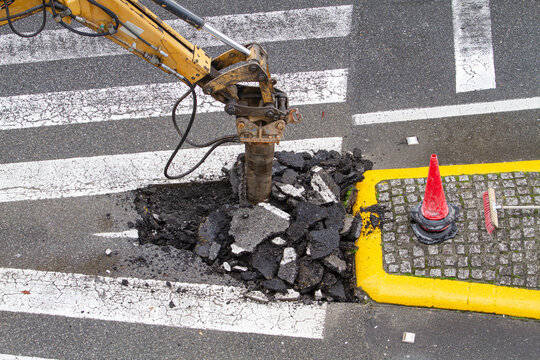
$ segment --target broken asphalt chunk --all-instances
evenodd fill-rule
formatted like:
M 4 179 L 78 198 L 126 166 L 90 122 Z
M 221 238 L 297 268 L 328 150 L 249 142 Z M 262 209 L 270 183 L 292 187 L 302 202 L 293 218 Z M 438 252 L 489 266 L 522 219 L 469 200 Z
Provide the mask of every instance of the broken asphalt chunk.
M 327 217 L 327 210 L 324 208 L 313 203 L 307 202 L 299 202 L 295 210 L 296 220 L 305 223 L 310 227 L 315 224 L 315 223 L 324 219 Z
M 262 286 L 268 290 L 276 292 L 284 293 L 287 291 L 287 287 L 284 282 L 280 279 L 274 278 L 274 279 L 262 281 Z
M 281 164 L 294 169 L 298 170 L 302 170 L 305 164 L 305 160 L 301 154 L 290 151 L 281 151 L 275 153 L 275 156 L 279 162 Z
M 292 197 L 297 199 L 304 200 L 303 195 L 305 193 L 305 189 L 303 186 L 297 185 L 285 184 L 277 182 L 275 184 L 278 189 L 284 194 Z
M 346 263 L 343 259 L 339 258 L 335 251 L 333 253 L 325 257 L 322 261 L 324 266 L 340 275 L 342 275 L 346 272 L 347 268 L 347 264 Z
M 270 242 L 267 242 L 260 245 L 253 253 L 251 257 L 251 266 L 258 271 L 268 280 L 272 279 L 276 274 L 278 270 L 279 266 L 282 256 L 282 250 L 280 247 L 276 246 Z
M 310 250 L 312 259 L 317 259 L 322 258 L 331 254 L 335 250 L 339 247 L 340 237 L 338 231 L 335 229 L 325 229 L 317 231 L 312 231 L 308 234 L 309 246 Z
M 351 225 L 347 234 L 344 234 L 346 238 L 346 240 L 355 242 L 360 236 L 362 230 L 363 222 L 360 211 L 353 219 Z
M 313 199 L 316 202 L 320 204 L 335 203 L 339 202 L 341 189 L 336 183 L 330 174 L 318 166 L 312 169 L 313 173 L 311 180 L 311 184 L 312 188 L 316 191 L 318 196 Z
M 298 273 L 297 258 L 297 254 L 294 248 L 290 247 L 286 247 L 283 252 L 283 256 L 279 266 L 278 277 L 283 280 L 292 285 L 295 281 Z
M 328 230 L 329 228 L 335 229 L 339 232 L 343 229 L 344 223 L 345 209 L 341 203 L 336 203 L 326 208 L 328 216 L 324 221 L 325 226 Z
M 227 227 L 228 219 L 222 210 L 217 210 L 210 213 L 204 221 L 199 227 L 197 244 L 195 245 L 194 252 L 201 257 L 210 259 L 213 262 L 217 257 L 221 248 L 224 237 L 224 233 Z
M 240 208 L 232 212 L 232 220 L 230 226 L 229 234 L 235 239 L 234 245 L 242 249 L 247 252 L 253 252 L 256 246 L 271 236 L 279 235 L 285 232 L 289 225 L 290 215 L 279 209 L 269 204 L 261 203 L 251 208 Z
M 300 298 L 300 294 L 299 292 L 294 290 L 295 289 L 287 289 L 287 292 L 284 294 L 280 293 L 276 293 L 275 296 L 274 296 L 276 300 L 281 301 L 295 301 L 299 299 Z
M 295 171 L 291 169 L 286 169 L 283 174 L 281 180 L 282 183 L 287 184 L 294 185 L 299 174 Z
M 299 260 L 298 275 L 296 281 L 297 286 L 300 293 L 305 293 L 309 292 L 317 287 L 322 280 L 324 273 L 324 269 L 322 265 L 316 261 L 312 261 L 307 258 L 303 258 Z

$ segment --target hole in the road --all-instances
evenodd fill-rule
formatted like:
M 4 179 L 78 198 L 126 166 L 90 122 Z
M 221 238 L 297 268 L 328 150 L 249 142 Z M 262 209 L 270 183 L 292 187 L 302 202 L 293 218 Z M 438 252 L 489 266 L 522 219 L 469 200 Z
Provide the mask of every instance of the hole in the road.
M 342 301 L 357 301 L 353 279 L 353 259 L 356 248 L 354 242 L 362 225 L 360 216 L 352 217 L 352 204 L 356 198 L 354 184 L 362 180 L 364 171 L 371 169 L 373 163 L 363 159 L 359 151 L 342 154 L 334 151 L 319 151 L 314 153 L 275 152 L 272 194 L 268 204 L 252 206 L 240 206 L 236 189 L 240 188 L 239 182 L 242 156 L 227 174 L 227 181 L 208 183 L 194 183 L 171 186 L 154 186 L 136 191 L 135 204 L 141 218 L 136 222 L 140 244 L 151 243 L 162 247 L 166 252 L 170 246 L 191 251 L 209 265 L 213 272 L 229 275 L 244 282 L 250 290 L 263 292 L 269 299 L 292 299 Z M 146 265 L 145 259 L 138 259 L 141 266 Z

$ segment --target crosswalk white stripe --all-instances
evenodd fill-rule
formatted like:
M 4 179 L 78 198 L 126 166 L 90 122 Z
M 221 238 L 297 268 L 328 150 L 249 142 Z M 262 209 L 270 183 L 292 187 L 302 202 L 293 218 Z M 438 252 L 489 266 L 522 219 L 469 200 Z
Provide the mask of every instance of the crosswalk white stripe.
M 326 305 L 305 305 L 297 303 L 281 302 L 262 304 L 244 298 L 245 288 L 204 284 L 170 283 L 170 288 L 165 281 L 128 278 L 127 283 L 122 284 L 122 279 L 66 273 L 0 268 L 0 311 L 18 312 L 84 319 L 92 319 L 196 329 L 225 331 L 308 338 L 323 338 Z
M 246 14 L 240 14 L 212 17 L 207 17 L 207 23 L 241 43 L 256 42 L 263 43 L 283 41 L 343 37 L 348 36 L 350 32 L 353 6 L 349 5 L 324 7 Z M 14 34 L 0 35 L 0 48 L 3 54 L 0 58 L 0 65 L 5 65 L 58 60 L 84 58 L 127 54 L 126 50 L 108 40 L 84 37 L 71 33 L 66 30 L 52 30 L 42 32 L 38 37 L 23 39 Z M 181 20 L 172 20 L 166 22 L 191 42 L 204 49 L 211 46 L 222 45 L 220 41 L 203 31 L 196 31 Z
M 452 0 L 453 18 L 454 44 L 456 75 L 456 93 L 480 90 L 491 89 L 496 87 L 494 60 L 492 41 L 491 20 L 489 0 Z
M 86 196 L 115 193 L 133 190 L 152 184 L 201 181 L 214 181 L 224 179 L 223 168 L 231 168 L 238 155 L 244 151 L 244 145 L 220 146 L 197 170 L 179 181 L 170 181 L 163 176 L 163 168 L 172 151 L 164 151 L 53 160 L 0 164 L 0 202 L 46 199 Z M 307 151 L 316 151 L 322 149 L 341 151 L 342 138 L 321 138 L 284 141 L 276 147 L 277 152 L 285 150 L 298 152 Z M 198 161 L 207 149 L 186 149 L 180 151 L 170 170 L 172 174 L 184 171 Z
M 161 83 L 122 87 L 73 91 L 69 91 L 0 97 L 0 130 L 19 129 L 46 126 L 75 124 L 116 120 L 169 116 L 173 105 L 181 94 L 188 88 L 180 83 Z M 346 102 L 348 69 L 334 69 L 330 70 L 304 72 L 276 75 L 280 89 L 288 93 L 292 106 L 323 103 Z M 198 89 L 198 113 L 223 112 L 224 105 L 204 94 Z M 178 108 L 177 114 L 191 114 L 191 100 L 189 96 Z
M 486 114 L 540 109 L 540 97 L 534 97 L 532 98 L 514 99 L 489 102 L 474 103 L 424 108 L 416 108 L 388 111 L 359 114 L 353 115 L 353 125 L 362 125 L 417 120 L 423 120 L 445 118 Z
M 18 355 L 0 354 L 0 360 L 54 360 L 54 359 L 33 357 L 23 356 Z

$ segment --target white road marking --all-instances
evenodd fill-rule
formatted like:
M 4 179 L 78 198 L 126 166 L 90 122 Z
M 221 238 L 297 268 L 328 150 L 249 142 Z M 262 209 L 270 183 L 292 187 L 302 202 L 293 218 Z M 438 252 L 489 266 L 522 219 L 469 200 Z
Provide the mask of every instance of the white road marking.
M 127 119 L 136 119 L 154 117 L 170 116 L 173 105 L 187 87 L 180 83 L 161 83 L 122 87 L 73 91 L 69 91 L 0 97 L 0 130 L 19 129 L 46 126 L 75 124 Z M 346 102 L 348 68 L 329 70 L 293 73 L 277 75 L 278 88 L 288 93 L 292 106 L 327 103 Z M 205 95 L 198 89 L 198 113 L 223 112 L 224 105 Z M 190 96 L 178 107 L 177 114 L 190 114 L 192 110 Z
M 540 97 L 516 99 L 489 102 L 454 105 L 425 108 L 416 108 L 360 114 L 353 115 L 353 125 L 362 125 L 417 120 L 422 120 L 486 114 L 539 109 L 540 107 Z
M 108 238 L 112 239 L 117 238 L 123 238 L 138 239 L 139 237 L 138 230 L 136 229 L 125 230 L 127 231 L 117 232 L 112 232 L 98 233 L 94 233 L 93 236 Z
M 496 87 L 494 60 L 492 42 L 491 21 L 489 0 L 452 0 L 453 18 L 455 62 L 456 70 L 456 93 L 488 89 L 492 89 Z
M 167 180 L 163 174 L 164 166 L 172 151 L 164 151 L 53 160 L 0 164 L 0 202 L 87 196 L 115 193 L 133 190 L 152 184 L 159 184 L 201 181 L 216 181 L 224 178 L 223 168 L 231 168 L 239 154 L 244 151 L 244 145 L 220 146 L 203 164 L 200 168 L 184 178 L 176 181 Z M 276 151 L 316 151 L 322 149 L 341 151 L 342 138 L 319 138 L 285 141 L 276 147 Z M 186 149 L 180 151 L 170 171 L 173 175 L 197 163 L 207 149 Z
M 0 311 L 30 313 L 84 319 L 92 319 L 196 329 L 224 331 L 307 338 L 323 338 L 326 305 L 308 305 L 286 302 L 278 302 L 262 304 L 244 298 L 245 288 L 202 284 L 172 283 L 170 288 L 165 281 L 127 278 L 127 285 L 122 284 L 123 279 L 67 273 L 47 272 L 42 271 L 0 268 Z
M 314 8 L 246 14 L 239 14 L 206 18 L 207 23 L 234 39 L 240 43 L 249 43 L 254 42 L 265 43 L 269 42 L 344 37 L 350 34 L 353 5 Z M 23 39 L 14 34 L 0 35 L 0 48 L 3 54 L 0 58 L 0 65 L 8 65 L 24 63 L 129 54 L 126 50 L 108 40 L 79 36 L 66 30 L 52 30 L 42 32 L 38 37 Z M 204 49 L 212 46 L 223 45 L 220 41 L 203 31 L 197 31 L 180 20 L 165 21 L 191 42 Z
M 55 360 L 53 359 L 49 359 L 33 357 L 24 356 L 16 355 L 0 354 L 0 360 Z

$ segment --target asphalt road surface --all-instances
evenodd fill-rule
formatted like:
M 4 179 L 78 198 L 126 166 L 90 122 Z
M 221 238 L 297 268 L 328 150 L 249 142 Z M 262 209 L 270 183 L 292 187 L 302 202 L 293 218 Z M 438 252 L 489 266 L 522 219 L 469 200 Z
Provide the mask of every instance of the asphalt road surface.
M 208 273 L 203 263 L 182 252 L 165 253 L 152 247 L 139 246 L 126 224 L 136 218 L 130 191 L 150 183 L 162 182 L 162 164 L 178 140 L 168 116 L 180 89 L 173 79 L 134 57 L 101 42 L 91 42 L 63 31 L 50 19 L 44 32 L 30 41 L 15 37 L 6 25 L 0 29 L 0 289 L 0 359 L 207 359 L 539 359 L 540 325 L 537 321 L 491 315 L 374 304 L 285 305 L 278 308 L 222 298 L 240 285 L 231 278 Z M 185 5 L 240 42 L 260 41 L 269 53 L 271 69 L 303 115 L 304 123 L 288 126 L 283 148 L 305 149 L 332 148 L 351 150 L 357 146 L 379 168 L 427 166 L 431 153 L 437 153 L 441 165 L 538 159 L 540 155 L 540 110 L 539 5 L 538 0 L 453 0 L 413 1 L 395 0 L 325 1 L 202 1 Z M 203 105 L 193 132 L 194 138 L 207 139 L 234 132 L 233 119 L 203 97 Z M 218 177 L 222 166 L 230 164 L 239 149 L 226 149 L 202 171 L 208 181 Z M 228 49 L 194 31 L 187 33 L 212 56 Z M 166 292 L 167 282 L 190 289 L 181 300 Z M 30 32 L 40 22 L 38 16 L 16 26 Z M 136 287 L 138 279 L 155 279 L 151 291 Z M 156 257 L 154 264 L 142 265 L 131 260 L 143 255 Z M 404 331 L 417 334 L 413 344 L 401 342 Z M 191 161 L 200 153 L 182 152 L 182 161 Z M 164 19 L 174 21 L 171 15 L 148 3 Z M 165 305 L 153 314 L 154 304 L 165 301 Z M 255 314 L 268 314 L 263 323 Z M 129 279 L 127 287 L 115 279 Z M 417 146 L 406 143 L 416 136 Z M 178 315 L 178 323 L 166 322 Z

